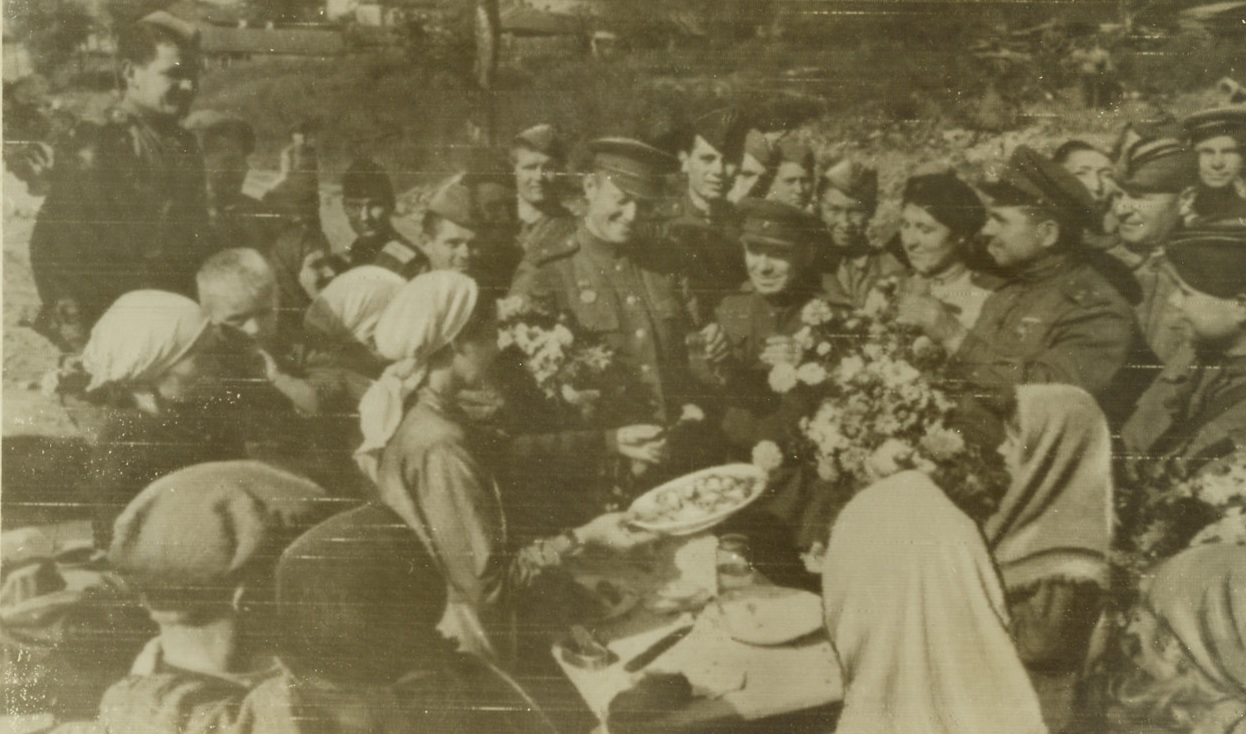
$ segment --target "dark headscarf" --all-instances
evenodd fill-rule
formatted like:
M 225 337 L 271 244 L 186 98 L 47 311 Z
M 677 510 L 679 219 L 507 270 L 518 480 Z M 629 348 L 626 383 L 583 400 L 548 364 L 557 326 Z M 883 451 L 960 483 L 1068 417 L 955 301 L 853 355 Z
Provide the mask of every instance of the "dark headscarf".
M 913 176 L 906 182 L 902 199 L 905 204 L 912 204 L 926 211 L 939 222 L 950 229 L 955 237 L 968 238 L 978 234 L 986 223 L 986 211 L 980 199 L 973 189 L 951 172 Z

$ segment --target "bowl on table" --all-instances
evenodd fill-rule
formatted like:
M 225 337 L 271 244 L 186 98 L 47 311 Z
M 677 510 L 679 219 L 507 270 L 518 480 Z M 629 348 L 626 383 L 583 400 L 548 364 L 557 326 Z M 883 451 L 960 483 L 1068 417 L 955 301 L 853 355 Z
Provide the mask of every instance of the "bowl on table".
M 767 477 L 763 470 L 752 464 L 736 463 L 704 469 L 667 482 L 651 490 L 635 500 L 628 510 L 629 521 L 638 528 L 669 536 L 691 535 L 711 528 L 730 517 L 759 498 L 765 490 Z

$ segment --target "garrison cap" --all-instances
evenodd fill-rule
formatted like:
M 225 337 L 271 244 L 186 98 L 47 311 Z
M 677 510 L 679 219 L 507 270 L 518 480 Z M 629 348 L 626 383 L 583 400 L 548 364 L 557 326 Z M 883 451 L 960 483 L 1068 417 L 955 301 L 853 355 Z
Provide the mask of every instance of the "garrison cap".
M 626 138 L 602 138 L 590 142 L 588 147 L 593 156 L 592 167 L 594 171 L 604 173 L 624 192 L 642 199 L 657 199 L 666 196 L 667 178 L 678 170 L 678 160 L 665 152 L 637 140 Z
M 876 206 L 878 197 L 878 171 L 849 158 L 845 158 L 831 164 L 822 175 L 822 183 L 844 194 L 865 204 L 871 210 Z
M 1122 150 L 1118 165 L 1117 184 L 1129 194 L 1156 193 L 1179 193 L 1195 183 L 1197 172 L 1197 159 L 1194 153 L 1179 140 L 1171 137 L 1150 138 L 1139 138 Z
M 343 197 L 350 199 L 374 199 L 382 201 L 392 206 L 396 200 L 392 181 L 385 170 L 380 164 L 369 158 L 360 158 L 353 161 L 343 175 L 342 183 Z
M 736 207 L 743 220 L 740 238 L 744 244 L 757 243 L 791 248 L 821 245 L 827 236 L 825 225 L 816 215 L 791 205 L 775 201 L 752 198 L 745 198 Z
M 743 117 L 738 111 L 732 108 L 722 108 L 703 115 L 693 120 L 690 126 L 690 135 L 688 139 L 688 150 L 694 145 L 696 136 L 701 137 L 728 160 L 737 161 L 741 159 L 748 130 Z
M 465 181 L 463 175 L 457 175 L 433 193 L 427 207 L 427 211 L 468 229 L 477 230 L 484 224 L 475 203 L 474 193 Z
M 137 23 L 159 28 L 175 36 L 183 44 L 197 50 L 200 44 L 201 36 L 199 29 L 194 25 L 164 10 L 160 10 L 151 13 L 139 19 Z
M 256 461 L 226 461 L 200 464 L 179 470 L 153 482 L 133 499 L 116 521 L 108 558 L 116 569 L 144 592 L 152 608 L 176 610 L 216 601 L 257 572 L 271 572 L 283 548 L 303 531 L 327 515 L 333 503 L 319 486 L 305 479 Z
M 547 155 L 556 160 L 563 161 L 566 157 L 566 146 L 561 136 L 555 127 L 550 124 L 542 123 L 529 128 L 516 135 L 513 141 L 514 147 L 525 147 Z
M 1230 299 L 1246 293 L 1246 229 L 1239 227 L 1204 225 L 1179 230 L 1165 248 L 1167 260 L 1180 279 L 1195 290 L 1221 299 Z
M 786 135 L 777 141 L 775 148 L 777 155 L 776 165 L 788 162 L 798 163 L 812 171 L 815 159 L 812 148 L 793 135 Z
M 1183 124 L 1193 144 L 1209 138 L 1221 136 L 1232 136 L 1241 144 L 1246 144 L 1246 105 L 1238 105 L 1210 109 L 1198 112 L 1188 117 Z
M 984 182 L 981 188 L 991 197 L 995 206 L 1036 206 L 1047 210 L 1065 225 L 1084 229 L 1094 227 L 1096 218 L 1096 205 L 1086 187 L 1060 165 L 1039 154 L 1030 147 L 1022 145 L 1017 147 L 1005 165 L 998 170 L 997 176 Z
M 756 129 L 751 129 L 746 133 L 744 144 L 744 153 L 751 156 L 768 169 L 776 165 L 775 151 L 767 139 L 764 133 Z

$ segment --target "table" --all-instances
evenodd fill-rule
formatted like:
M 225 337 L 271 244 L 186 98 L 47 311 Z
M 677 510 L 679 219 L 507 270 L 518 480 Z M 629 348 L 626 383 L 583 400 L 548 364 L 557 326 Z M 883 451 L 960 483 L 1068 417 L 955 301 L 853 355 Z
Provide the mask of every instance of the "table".
M 572 566 L 571 573 L 589 587 L 599 578 L 609 578 L 638 591 L 642 599 L 632 611 L 618 618 L 595 626 L 594 633 L 619 659 L 604 670 L 588 670 L 565 662 L 557 645 L 551 650 L 556 662 L 595 715 L 604 723 L 611 702 L 618 693 L 631 689 L 646 672 L 680 673 L 712 694 L 696 700 L 686 711 L 670 712 L 677 728 L 695 731 L 722 720 L 752 721 L 835 704 L 843 698 L 839 665 L 824 633 L 778 647 L 758 647 L 734 641 L 716 622 L 716 607 L 667 613 L 652 606 L 673 588 L 691 590 L 699 586 L 712 596 L 717 594 L 715 563 L 717 539 L 708 533 L 669 541 L 648 570 L 600 559 Z M 694 625 L 691 633 L 635 675 L 624 671 L 625 664 L 676 629 Z

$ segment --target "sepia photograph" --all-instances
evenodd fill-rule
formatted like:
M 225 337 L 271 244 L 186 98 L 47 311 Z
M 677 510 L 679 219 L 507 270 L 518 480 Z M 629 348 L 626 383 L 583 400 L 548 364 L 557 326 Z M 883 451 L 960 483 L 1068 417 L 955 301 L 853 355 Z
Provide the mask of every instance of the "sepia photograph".
M 0 511 L 0 734 L 1246 734 L 1246 0 L 2 0 L 3 368 Z

